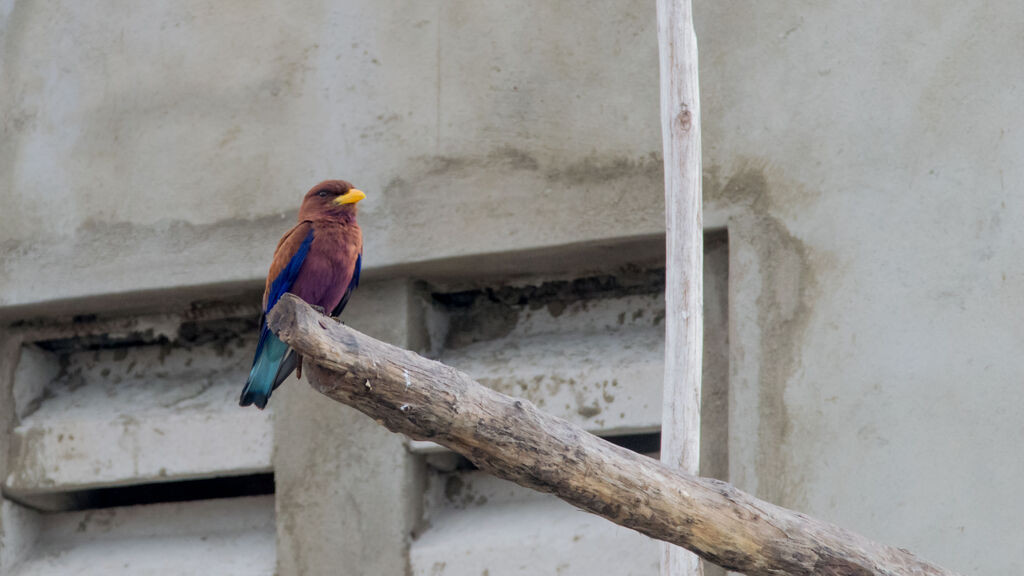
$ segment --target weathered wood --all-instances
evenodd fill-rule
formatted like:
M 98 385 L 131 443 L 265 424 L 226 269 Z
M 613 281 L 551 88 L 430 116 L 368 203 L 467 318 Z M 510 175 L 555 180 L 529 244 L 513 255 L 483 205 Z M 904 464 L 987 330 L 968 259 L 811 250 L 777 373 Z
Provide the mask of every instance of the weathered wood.
M 703 335 L 703 231 L 701 185 L 702 179 L 698 63 L 696 39 L 692 19 L 691 0 L 658 0 L 657 5 L 666 216 L 667 267 L 666 272 L 666 324 L 661 459 L 668 466 L 693 474 L 699 473 L 701 384 Z M 692 553 L 671 544 L 664 544 L 661 562 L 661 576 L 701 576 L 700 560 Z
M 389 429 L 415 439 L 432 440 L 463 455 L 485 471 L 539 491 L 552 493 L 573 505 L 660 540 L 682 546 L 719 565 L 752 575 L 949 575 L 953 573 L 919 560 L 907 551 L 882 545 L 843 529 L 757 499 L 724 482 L 692 476 L 598 438 L 576 426 L 541 411 L 528 401 L 509 397 L 478 384 L 458 370 L 373 339 L 326 318 L 292 295 L 285 295 L 268 316 L 269 325 L 281 339 L 305 356 L 305 376 L 314 388 L 333 399 L 355 407 Z

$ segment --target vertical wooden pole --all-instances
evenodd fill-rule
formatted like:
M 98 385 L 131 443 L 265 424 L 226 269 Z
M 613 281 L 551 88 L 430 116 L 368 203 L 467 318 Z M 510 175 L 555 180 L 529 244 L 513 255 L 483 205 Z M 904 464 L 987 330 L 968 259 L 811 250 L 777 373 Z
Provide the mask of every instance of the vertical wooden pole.
M 664 463 L 692 474 L 698 474 L 703 324 L 703 297 L 702 288 L 703 246 L 700 117 L 697 48 L 693 25 L 691 0 L 657 0 L 665 187 L 667 240 L 666 299 L 666 343 L 661 458 Z M 702 574 L 699 558 L 685 549 L 664 543 L 661 576 L 697 576 Z

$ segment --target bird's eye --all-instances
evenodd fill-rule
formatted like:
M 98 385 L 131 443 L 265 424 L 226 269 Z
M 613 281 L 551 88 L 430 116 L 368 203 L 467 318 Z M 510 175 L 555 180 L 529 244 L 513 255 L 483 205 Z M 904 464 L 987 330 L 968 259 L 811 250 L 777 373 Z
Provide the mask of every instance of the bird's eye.
M 318 192 L 318 196 L 322 198 L 324 198 L 328 196 L 328 192 L 326 190 L 322 190 Z

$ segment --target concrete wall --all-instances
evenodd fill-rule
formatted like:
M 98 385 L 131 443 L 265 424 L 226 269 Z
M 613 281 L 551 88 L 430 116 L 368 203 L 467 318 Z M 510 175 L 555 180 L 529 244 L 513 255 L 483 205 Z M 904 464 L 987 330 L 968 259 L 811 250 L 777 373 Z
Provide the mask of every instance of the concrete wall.
M 308 2 L 279 7 L 239 2 L 125 3 L 0 3 L 0 315 L 6 323 L 46 317 L 56 332 L 77 330 L 64 315 L 178 317 L 196 301 L 254 302 L 275 239 L 289 226 L 301 193 L 320 178 L 346 176 L 371 195 L 362 205 L 368 280 L 445 292 L 546 282 L 656 267 L 663 233 L 656 44 L 652 3 Z M 1024 215 L 1019 58 L 1024 46 L 1024 15 L 1007 3 L 814 4 L 698 2 L 707 226 L 728 235 L 728 332 L 727 469 L 730 481 L 769 500 L 823 517 L 966 573 L 1012 573 L 1024 567 L 1017 448 L 1024 434 L 1020 315 L 1024 264 L 1016 255 L 1024 234 L 1013 222 Z M 23 421 L 13 408 L 23 327 L 7 331 L 1 423 L 9 434 L 48 446 L 44 407 Z M 40 519 L 5 502 L 0 534 L 47 534 Z M 313 432 L 294 422 L 280 429 L 267 417 L 257 425 L 280 447 Z M 8 463 L 26 441 L 0 442 L 0 472 L 8 479 Z M 308 402 L 291 391 L 281 397 L 284 414 Z M 32 491 L 17 477 L 3 487 L 14 498 Z M 317 566 L 278 551 L 280 566 Z M 260 453 L 260 471 L 288 459 Z M 416 329 L 380 333 L 412 343 Z M 405 467 L 400 440 L 386 457 Z M 282 500 L 278 486 L 278 547 L 282 546 Z M 414 559 L 435 561 L 427 546 L 411 553 Z M 47 388 L 23 377 L 25 395 Z M 82 393 L 105 384 L 86 378 Z M 401 555 L 408 541 L 388 544 Z
M 734 481 L 774 501 L 818 515 L 881 540 L 904 546 L 964 573 L 1013 572 L 1024 567 L 1023 531 L 1013 518 L 1024 511 L 1018 489 L 1024 466 L 1013 454 L 1022 437 L 1022 329 L 1016 319 L 1023 312 L 1024 264 L 1018 256 L 1024 233 L 1014 222 L 1024 217 L 1022 112 L 1017 103 L 1022 81 L 1015 55 L 1024 47 L 1024 15 L 995 2 L 965 6 L 946 3 L 800 5 L 764 3 L 698 3 L 704 106 L 706 197 L 711 208 L 730 211 L 732 352 L 731 475 Z
M 105 301 L 112 295 L 250 281 L 265 273 L 265 260 L 305 190 L 324 177 L 346 177 L 373 194 L 362 207 L 368 271 L 426 261 L 658 233 L 662 229 L 656 73 L 646 66 L 657 54 L 644 3 L 610 4 L 575 23 L 571 35 L 563 27 L 584 4 L 511 3 L 480 8 L 474 2 L 320 2 L 273 7 L 239 2 L 188 2 L 143 6 L 110 1 L 104 8 L 57 3 L 42 7 L 11 3 L 4 21 L 3 168 L 1 244 L 7 255 L 0 270 L 2 306 L 46 313 L 48 304 L 70 298 Z M 614 30 L 598 24 L 607 20 L 619 22 Z

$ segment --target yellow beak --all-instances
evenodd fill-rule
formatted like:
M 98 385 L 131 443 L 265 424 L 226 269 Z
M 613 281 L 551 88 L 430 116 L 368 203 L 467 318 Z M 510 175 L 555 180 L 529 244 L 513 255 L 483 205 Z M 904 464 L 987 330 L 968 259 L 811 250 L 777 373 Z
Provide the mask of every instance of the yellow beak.
M 366 194 L 360 190 L 352 188 L 347 193 L 336 198 L 334 202 L 340 205 L 353 204 L 358 202 L 366 198 Z

